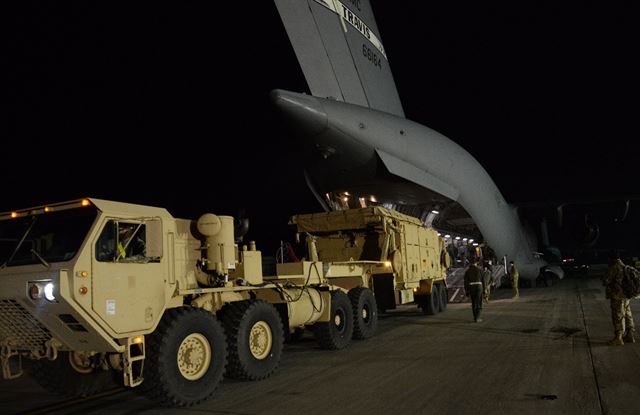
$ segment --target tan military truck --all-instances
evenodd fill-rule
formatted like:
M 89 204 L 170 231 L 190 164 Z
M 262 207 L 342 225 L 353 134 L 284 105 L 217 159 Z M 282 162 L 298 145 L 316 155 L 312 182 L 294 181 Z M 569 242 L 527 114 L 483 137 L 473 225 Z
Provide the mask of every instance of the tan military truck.
M 38 382 L 49 389 L 71 395 L 89 395 L 112 384 L 114 378 L 128 386 L 140 386 L 152 398 L 166 405 L 187 406 L 210 397 L 223 376 L 254 380 L 268 377 L 278 366 L 286 336 L 308 326 L 324 349 L 341 349 L 353 338 L 371 337 L 377 325 L 377 309 L 368 278 L 384 274 L 386 263 L 379 261 L 340 261 L 327 265 L 316 259 L 294 263 L 278 264 L 275 276 L 263 276 L 261 254 L 253 243 L 239 248 L 234 241 L 233 218 L 206 213 L 196 221 L 174 218 L 166 209 L 94 199 L 84 199 L 0 213 L 0 342 L 3 377 L 10 380 L 23 372 L 22 359 L 31 359 L 30 371 Z M 423 234 L 399 237 L 404 222 L 395 219 L 380 225 L 392 236 L 387 243 L 401 252 Z M 399 268 L 393 274 L 403 279 L 402 292 L 416 288 L 419 295 L 432 289 L 408 278 L 418 272 L 415 268 Z M 386 248 L 397 268 L 403 262 L 395 250 Z M 415 255 L 423 255 L 419 247 Z
M 365 287 L 373 290 L 379 310 L 394 309 L 397 304 L 416 302 L 425 314 L 435 314 L 446 309 L 448 299 L 446 283 L 447 269 L 450 261 L 443 240 L 433 228 L 424 227 L 418 219 L 379 206 L 314 214 L 305 214 L 293 216 L 289 223 L 296 225 L 299 234 L 306 234 L 310 249 L 309 256 L 321 261 L 325 266 L 327 275 L 332 275 L 332 270 L 340 264 L 347 266 L 357 263 L 374 263 L 369 277 L 363 280 Z M 349 290 L 361 283 L 358 279 L 348 278 L 333 278 L 332 283 Z M 386 266 L 379 266 L 383 262 Z

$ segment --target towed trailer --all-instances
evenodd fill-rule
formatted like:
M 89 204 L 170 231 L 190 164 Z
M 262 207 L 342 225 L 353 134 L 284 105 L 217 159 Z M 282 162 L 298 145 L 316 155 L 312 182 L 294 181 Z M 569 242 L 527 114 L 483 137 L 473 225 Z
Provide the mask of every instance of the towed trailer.
M 31 374 L 43 387 L 68 395 L 79 396 L 92 394 L 118 383 L 131 387 L 139 386 L 148 397 L 167 406 L 190 406 L 210 397 L 224 376 L 254 381 L 270 376 L 279 364 L 285 340 L 309 327 L 323 349 L 343 349 L 354 339 L 367 339 L 376 333 L 378 310 L 416 299 L 428 313 L 443 307 L 439 299 L 446 282 L 442 273 L 437 276 L 428 260 L 436 257 L 438 244 L 418 223 L 393 212 L 375 208 L 341 215 L 366 217 L 366 228 L 313 230 L 313 222 L 296 215 L 297 231 L 306 233 L 310 260 L 276 265 L 276 276 L 263 275 L 262 257 L 254 242 L 241 246 L 235 244 L 233 218 L 207 213 L 196 220 L 178 219 L 162 208 L 88 198 L 0 213 L 0 340 L 3 377 L 10 380 L 23 374 L 22 359 L 32 359 Z M 380 257 L 357 254 L 359 247 L 370 246 L 374 239 L 381 244 Z M 342 234 L 355 237 L 343 254 L 331 249 Z

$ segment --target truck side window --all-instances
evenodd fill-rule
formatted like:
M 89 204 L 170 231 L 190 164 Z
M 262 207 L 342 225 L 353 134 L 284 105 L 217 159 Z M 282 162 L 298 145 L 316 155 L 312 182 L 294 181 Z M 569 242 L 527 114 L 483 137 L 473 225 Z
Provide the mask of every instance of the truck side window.
M 136 262 L 145 263 L 155 260 L 146 256 L 146 225 L 142 223 L 118 222 L 120 221 L 109 220 L 105 226 L 96 243 L 95 251 L 97 260 L 101 262 Z
M 97 261 L 104 262 L 110 262 L 115 259 L 116 245 L 116 236 L 117 223 L 110 219 L 105 226 L 96 243 L 95 249 Z

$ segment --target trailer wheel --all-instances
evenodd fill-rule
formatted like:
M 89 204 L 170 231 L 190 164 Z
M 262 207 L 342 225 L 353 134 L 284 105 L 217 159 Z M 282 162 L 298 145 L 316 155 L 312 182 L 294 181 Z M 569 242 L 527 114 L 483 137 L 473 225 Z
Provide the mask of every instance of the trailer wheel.
M 149 338 L 145 363 L 145 383 L 149 382 L 143 391 L 152 399 L 166 406 L 188 406 L 199 403 L 212 395 L 222 378 L 227 359 L 226 341 L 224 331 L 219 323 L 212 314 L 204 310 L 190 307 L 181 307 L 166 311 L 157 329 Z
M 448 292 L 446 286 L 443 284 L 438 284 L 437 287 L 438 287 L 439 299 L 439 311 L 443 313 L 446 309 L 448 304 Z
M 337 290 L 331 293 L 331 310 L 330 321 L 317 323 L 312 326 L 314 330 L 314 335 L 320 346 L 325 349 L 335 350 L 344 348 L 350 343 L 353 333 L 353 312 L 349 298 L 346 294 L 339 290 Z
M 227 376 L 238 379 L 253 380 L 263 379 L 271 375 L 279 364 L 283 348 L 284 334 L 282 322 L 278 313 L 274 306 L 261 300 L 253 301 L 240 301 L 228 304 L 221 311 L 223 324 L 228 337 L 229 359 L 227 370 Z
M 122 382 L 122 376 L 118 377 L 116 372 L 110 369 L 105 370 L 100 367 L 93 367 L 97 363 L 90 358 L 70 352 L 59 352 L 57 360 L 41 359 L 33 362 L 30 369 L 30 375 L 38 384 L 48 391 L 68 397 L 85 397 L 120 386 Z
M 376 301 L 372 291 L 370 289 L 362 287 L 357 287 L 349 290 L 349 296 L 353 311 L 353 318 L 354 322 L 353 335 L 353 339 L 366 339 L 371 337 L 376 333 L 378 322 L 378 311 Z
M 437 288 L 437 285 L 434 285 L 431 293 L 427 295 L 424 295 L 421 306 L 424 314 L 429 315 L 434 315 L 438 313 L 440 309 L 440 294 Z

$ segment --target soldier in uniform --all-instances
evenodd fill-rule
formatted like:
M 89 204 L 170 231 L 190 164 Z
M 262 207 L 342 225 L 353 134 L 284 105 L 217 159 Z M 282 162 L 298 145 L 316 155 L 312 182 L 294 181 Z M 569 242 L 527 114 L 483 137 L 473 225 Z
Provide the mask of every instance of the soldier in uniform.
M 519 273 L 513 261 L 510 261 L 510 263 L 508 271 L 508 275 L 513 287 L 513 294 L 514 292 L 513 298 L 515 299 L 519 298 L 519 294 L 518 283 Z
M 624 296 L 622 289 L 622 278 L 624 271 L 624 265 L 617 251 L 612 251 L 610 257 L 609 268 L 602 278 L 602 282 L 605 287 L 606 298 L 610 299 L 611 313 L 615 336 L 607 343 L 610 345 L 619 346 L 625 343 L 634 343 L 634 322 L 630 306 L 630 300 Z
M 489 300 L 489 296 L 491 287 L 492 279 L 491 262 L 486 260 L 483 264 L 482 277 L 483 275 L 483 302 L 488 304 Z
M 472 310 L 475 323 L 476 322 L 483 322 L 480 317 L 482 309 L 483 283 L 482 284 L 483 279 L 481 270 L 477 267 L 477 258 L 471 258 L 471 262 L 467 270 L 464 275 L 465 294 L 470 297 L 472 304 Z

